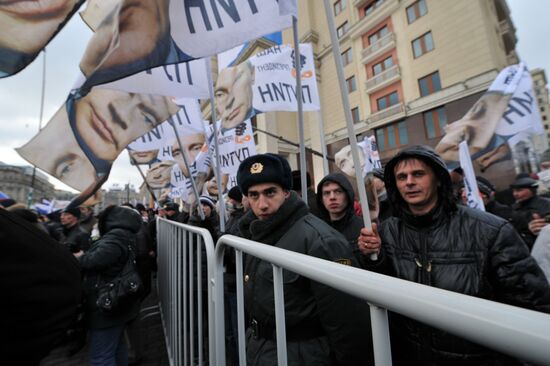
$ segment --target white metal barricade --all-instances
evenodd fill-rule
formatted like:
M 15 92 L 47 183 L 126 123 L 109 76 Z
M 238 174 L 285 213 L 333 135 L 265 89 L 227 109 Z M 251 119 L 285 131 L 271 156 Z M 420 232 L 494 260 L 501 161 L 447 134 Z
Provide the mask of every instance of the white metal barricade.
M 171 366 L 190 365 L 205 365 L 204 347 L 206 338 L 208 342 L 208 359 L 209 365 L 216 365 L 214 338 L 214 305 L 212 295 L 212 286 L 209 282 L 214 278 L 214 244 L 210 233 L 205 229 L 157 218 L 158 275 L 158 286 L 161 316 L 169 359 Z M 207 306 L 208 332 L 203 332 L 203 305 L 206 301 Z M 203 298 L 203 290 L 207 290 L 207 299 Z M 202 274 L 206 265 L 206 276 Z
M 375 318 L 371 314 L 375 359 L 376 365 L 391 365 L 391 360 L 386 309 L 409 317 L 506 354 L 538 364 L 550 364 L 550 315 L 451 292 L 398 279 L 351 267 L 229 235 L 224 235 L 217 241 L 215 254 L 216 258 L 215 284 L 214 298 L 215 304 L 223 304 L 224 297 L 223 276 L 223 261 L 225 247 L 234 247 L 236 255 L 237 297 L 239 352 L 239 365 L 245 365 L 243 282 L 242 252 L 272 263 L 273 267 L 276 320 L 277 353 L 279 365 L 286 365 L 286 351 L 282 270 L 283 268 L 368 301 L 374 309 Z M 215 306 L 216 365 L 221 366 L 225 365 L 225 345 L 224 306 Z

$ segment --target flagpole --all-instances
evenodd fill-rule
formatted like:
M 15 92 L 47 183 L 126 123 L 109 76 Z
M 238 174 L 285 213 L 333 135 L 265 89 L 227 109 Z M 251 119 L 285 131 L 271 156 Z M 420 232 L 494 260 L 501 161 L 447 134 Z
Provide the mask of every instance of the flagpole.
M 370 229 L 372 228 L 365 186 L 358 153 L 358 147 L 352 120 L 351 111 L 346 87 L 342 61 L 338 39 L 331 7 L 329 0 L 324 0 L 325 12 L 331 39 L 333 55 L 335 62 L 343 105 L 348 134 L 351 145 L 351 149 L 356 177 L 357 184 L 363 215 L 364 226 Z M 374 356 L 376 365 L 386 365 L 390 366 L 392 363 L 387 310 L 370 304 L 370 312 L 372 325 Z M 378 256 L 375 253 L 370 256 L 370 260 L 377 260 Z
M 43 116 L 45 99 L 46 74 L 46 48 L 44 48 L 43 53 L 43 69 L 41 91 L 40 111 L 39 118 L 39 132 L 41 131 L 42 127 Z M 32 202 L 33 196 L 34 187 L 36 176 L 36 165 L 33 165 L 33 170 L 31 180 L 31 184 L 27 200 L 27 206 L 30 207 Z
M 210 97 L 211 111 L 215 152 L 215 171 L 218 191 L 219 213 L 219 218 L 220 230 L 223 234 L 225 231 L 225 218 L 226 214 L 225 207 L 225 203 L 223 199 L 223 192 L 221 178 L 221 174 L 219 154 L 218 134 L 217 123 L 217 119 L 215 105 L 213 85 L 211 59 L 208 57 L 206 60 L 207 74 L 209 93 Z
M 303 113 L 302 87 L 301 78 L 301 56 L 299 46 L 297 22 L 297 17 L 293 16 L 292 19 L 292 23 L 294 47 L 296 78 L 296 93 L 298 113 L 298 124 L 300 143 L 299 152 L 300 150 L 300 163 L 301 185 L 302 200 L 307 204 L 307 179 L 306 175 L 307 173 L 304 126 Z
M 321 109 L 318 112 L 318 118 L 320 133 L 320 140 L 323 158 L 323 168 L 324 174 L 325 176 L 329 174 L 329 168 L 327 148 L 325 140 L 325 135 L 324 122 Z
M 145 184 L 148 191 L 151 195 L 155 203 L 159 206 L 157 199 L 152 189 L 148 183 L 145 176 L 143 172 L 135 160 L 129 152 L 130 160 L 132 161 L 133 165 L 135 165 L 139 172 Z
M 195 195 L 199 213 L 201 220 L 205 220 L 204 212 L 200 203 L 198 191 L 194 178 L 192 175 L 188 159 L 186 150 L 184 148 L 180 138 L 179 133 L 175 125 L 172 120 L 169 120 L 169 123 L 172 127 L 182 155 L 183 159 L 185 165 L 190 179 L 192 184 L 192 188 Z

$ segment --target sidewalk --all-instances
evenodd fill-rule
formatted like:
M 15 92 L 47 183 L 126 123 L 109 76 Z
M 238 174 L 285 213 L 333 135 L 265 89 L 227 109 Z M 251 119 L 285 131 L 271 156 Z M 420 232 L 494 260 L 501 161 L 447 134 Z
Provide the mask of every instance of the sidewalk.
M 143 358 L 139 365 L 142 366 L 168 366 L 169 364 L 158 305 L 158 297 L 156 283 L 157 280 L 153 279 L 151 294 L 144 300 L 140 314 L 141 322 L 141 332 L 143 353 Z M 79 352 L 70 358 L 66 357 L 67 351 L 67 347 L 63 347 L 52 350 L 49 356 L 40 363 L 40 366 L 81 366 L 88 365 L 88 347 L 86 346 Z

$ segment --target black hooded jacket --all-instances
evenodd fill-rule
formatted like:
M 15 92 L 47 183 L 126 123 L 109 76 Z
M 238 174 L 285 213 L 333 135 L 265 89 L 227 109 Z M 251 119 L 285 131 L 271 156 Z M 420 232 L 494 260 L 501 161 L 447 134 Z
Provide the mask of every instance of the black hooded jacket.
M 112 315 L 103 313 L 96 307 L 97 293 L 96 284 L 100 281 L 108 282 L 117 276 L 123 268 L 129 255 L 129 246 L 134 250 L 136 245 L 136 235 L 142 227 L 142 218 L 137 212 L 130 208 L 118 206 L 114 206 L 106 209 L 99 217 L 98 224 L 101 238 L 92 244 L 89 250 L 79 258 L 80 264 L 84 271 L 85 279 L 84 285 L 86 290 L 87 304 L 87 312 L 89 316 L 89 325 L 91 329 L 102 329 L 124 324 L 137 316 L 139 309 L 139 303 L 121 314 Z
M 343 234 L 350 244 L 353 251 L 357 252 L 357 238 L 359 237 L 360 231 L 364 226 L 363 220 L 354 213 L 354 204 L 355 195 L 352 186 L 348 179 L 342 173 L 332 173 L 323 178 L 319 183 L 317 187 L 317 204 L 320 216 L 320 218 L 339 232 Z M 338 184 L 343 189 L 346 194 L 348 203 L 345 216 L 339 220 L 333 221 L 331 220 L 330 215 L 323 203 L 323 196 L 322 191 L 323 185 L 327 182 L 332 182 Z
M 456 205 L 452 200 L 452 186 L 445 164 L 431 148 L 423 146 L 415 146 L 399 152 L 386 166 L 385 179 L 389 198 L 392 203 L 394 216 L 381 223 L 379 232 L 382 239 L 382 259 L 385 263 L 386 273 L 395 277 L 455 292 L 550 313 L 550 290 L 542 272 L 531 256 L 527 247 L 510 223 L 491 214 Z M 423 364 L 484 365 L 496 364 L 505 357 L 496 352 L 397 314 L 391 314 L 393 364 Z M 422 216 L 414 216 L 399 193 L 393 172 L 397 163 L 408 158 L 420 159 L 432 168 L 438 180 L 438 204 L 432 211 Z

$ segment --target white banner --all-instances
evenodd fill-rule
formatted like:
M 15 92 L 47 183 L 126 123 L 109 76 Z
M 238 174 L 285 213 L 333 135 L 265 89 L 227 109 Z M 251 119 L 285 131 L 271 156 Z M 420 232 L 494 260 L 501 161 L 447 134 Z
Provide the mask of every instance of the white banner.
M 97 86 L 99 88 L 115 89 L 133 93 L 142 93 L 169 96 L 179 98 L 203 98 L 205 99 L 209 97 L 206 63 L 205 59 L 199 59 L 193 61 L 161 66 L 138 73 L 122 79 Z
M 173 122 L 177 128 L 180 136 L 198 133 L 203 133 L 204 127 L 200 105 L 197 99 L 189 99 L 183 98 L 176 100 L 176 104 L 181 108 L 176 115 L 172 116 L 166 121 L 154 128 L 128 145 L 129 149 L 135 151 L 148 151 L 161 149 L 170 145 L 175 138 L 174 132 L 170 122 Z
M 362 141 L 357 144 L 361 149 L 363 153 L 365 163 L 363 167 L 363 175 L 366 176 L 367 174 L 375 169 L 379 169 L 383 167 L 382 166 L 377 146 L 375 136 L 366 137 L 363 141 Z
M 294 47 L 287 45 L 280 45 L 271 48 L 257 54 L 248 60 L 254 67 L 253 103 L 254 108 L 260 111 L 297 111 L 296 75 Z M 300 44 L 302 81 L 302 98 L 304 111 L 320 111 L 320 105 L 315 72 L 315 66 L 311 44 Z
M 465 193 L 466 191 L 467 204 L 469 207 L 480 210 L 485 211 L 485 208 L 482 197 L 480 196 L 479 191 L 477 184 L 475 173 L 472 162 L 469 152 L 467 142 L 463 140 L 459 145 L 460 166 L 462 167 L 464 174 L 464 180 L 463 178 Z

